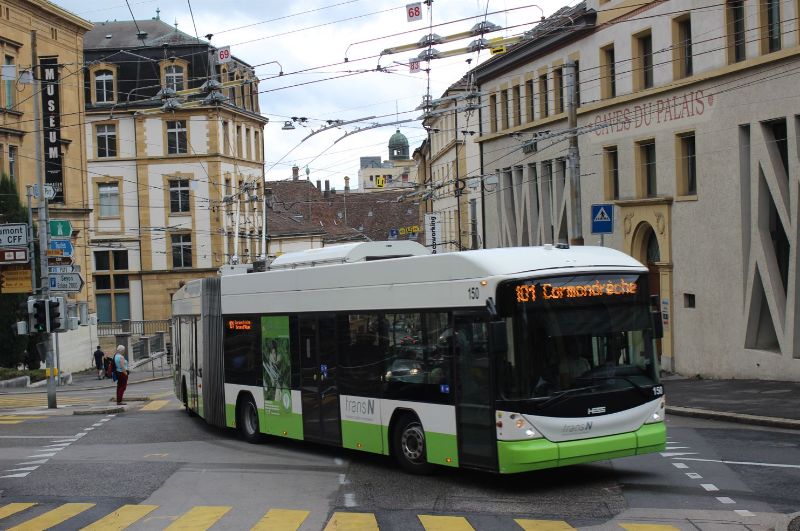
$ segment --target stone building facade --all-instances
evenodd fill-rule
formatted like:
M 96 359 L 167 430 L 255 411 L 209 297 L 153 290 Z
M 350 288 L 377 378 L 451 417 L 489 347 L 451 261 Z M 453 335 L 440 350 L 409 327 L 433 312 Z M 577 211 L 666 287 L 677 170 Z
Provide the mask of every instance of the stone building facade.
M 483 92 L 481 134 L 478 139 L 482 198 L 486 214 L 480 228 L 488 247 L 539 244 L 566 240 L 571 228 L 570 176 L 565 155 L 569 135 L 565 99 L 568 61 L 577 61 L 579 97 L 577 115 L 581 194 L 580 212 L 586 244 L 613 246 L 630 254 L 650 267 L 651 291 L 660 298 L 665 335 L 659 346 L 663 367 L 687 375 L 800 380 L 800 217 L 800 159 L 798 155 L 800 86 L 800 7 L 796 2 L 739 0 L 722 3 L 673 0 L 645 3 L 622 0 L 590 0 L 555 14 L 534 32 L 531 39 L 474 69 L 479 88 Z M 611 204 L 614 233 L 602 237 L 591 234 L 591 204 Z

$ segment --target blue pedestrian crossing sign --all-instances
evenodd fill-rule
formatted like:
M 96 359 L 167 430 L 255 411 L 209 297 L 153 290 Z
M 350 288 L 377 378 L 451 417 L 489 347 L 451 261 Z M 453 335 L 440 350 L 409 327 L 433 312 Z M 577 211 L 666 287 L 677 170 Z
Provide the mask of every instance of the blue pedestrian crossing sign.
M 613 233 L 613 204 L 593 204 L 591 207 L 591 234 L 609 234 Z

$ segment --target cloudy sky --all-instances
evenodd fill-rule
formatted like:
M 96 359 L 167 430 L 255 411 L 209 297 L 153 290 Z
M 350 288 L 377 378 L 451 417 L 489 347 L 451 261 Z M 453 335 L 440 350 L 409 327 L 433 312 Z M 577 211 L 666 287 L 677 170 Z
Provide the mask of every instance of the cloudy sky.
M 274 0 L 129 0 L 130 9 L 137 20 L 155 17 L 158 7 L 161 19 L 192 35 L 214 34 L 211 43 L 217 46 L 231 45 L 232 54 L 255 67 L 260 80 L 260 111 L 271 120 L 264 132 L 267 180 L 289 178 L 292 164 L 299 165 L 303 176 L 309 167 L 311 181 L 329 179 L 333 188 L 342 189 L 346 175 L 351 177 L 351 187 L 357 184 L 358 161 L 360 156 L 388 156 L 388 139 L 398 127 L 408 138 L 412 152 L 426 136 L 419 120 L 356 133 L 343 138 L 343 134 L 365 126 L 418 118 L 422 112 L 416 110 L 427 90 L 428 80 L 424 72 L 409 74 L 407 60 L 422 50 L 379 57 L 382 49 L 416 42 L 429 33 L 429 23 L 434 25 L 433 32 L 443 36 L 469 30 L 474 24 L 485 19 L 506 28 L 487 37 L 517 35 L 533 27 L 532 23 L 566 5 L 568 0 L 541 0 L 536 4 L 523 0 L 435 0 L 430 8 L 422 4 L 423 21 L 408 22 L 403 0 L 296 0 L 288 3 Z M 430 93 L 435 99 L 470 68 L 490 55 L 487 50 L 430 62 Z M 53 0 L 57 4 L 91 21 L 130 20 L 131 14 L 124 0 L 109 0 L 104 7 L 95 7 L 85 0 Z M 357 120 L 365 118 L 363 122 L 323 131 L 304 141 L 305 137 L 326 124 L 325 120 Z M 306 127 L 297 126 L 294 131 L 282 131 L 283 123 L 293 117 L 307 117 Z M 469 40 L 437 46 L 440 51 L 467 46 Z

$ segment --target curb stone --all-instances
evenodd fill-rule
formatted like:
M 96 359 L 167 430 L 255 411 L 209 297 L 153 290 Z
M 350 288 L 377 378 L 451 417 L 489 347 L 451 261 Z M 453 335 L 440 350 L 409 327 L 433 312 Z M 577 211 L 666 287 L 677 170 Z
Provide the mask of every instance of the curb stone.
M 84 415 L 107 414 L 124 412 L 127 409 L 123 406 L 110 406 L 108 407 L 103 407 L 87 409 L 74 410 L 72 413 L 74 415 Z
M 148 396 L 132 396 L 130 397 L 124 397 L 124 401 L 139 402 L 145 402 L 153 400 Z M 112 397 L 108 400 L 111 402 L 115 402 L 117 398 L 113 397 Z
M 677 406 L 671 406 L 667 405 L 666 410 L 668 414 L 680 416 L 718 420 L 747 424 L 796 430 L 800 430 L 800 420 L 788 419 L 728 412 L 724 412 Z

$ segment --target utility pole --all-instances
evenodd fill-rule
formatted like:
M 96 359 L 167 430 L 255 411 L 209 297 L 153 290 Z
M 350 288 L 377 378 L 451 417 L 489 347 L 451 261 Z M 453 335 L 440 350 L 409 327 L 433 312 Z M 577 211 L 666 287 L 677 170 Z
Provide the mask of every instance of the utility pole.
M 580 167 L 577 125 L 576 78 L 577 74 L 575 62 L 571 60 L 566 63 L 567 98 L 568 132 L 569 143 L 568 150 L 568 163 L 570 175 L 570 194 L 571 226 L 570 245 L 584 245 L 582 225 L 580 179 Z
M 46 357 L 46 366 L 48 374 L 47 389 L 48 408 L 53 409 L 57 408 L 54 357 L 51 340 L 49 317 L 49 287 L 47 253 L 49 246 L 49 225 L 47 205 L 47 200 L 45 196 L 44 160 L 42 150 L 42 136 L 45 129 L 43 117 L 40 111 L 41 83 L 37 54 L 37 35 L 36 30 L 31 30 L 31 60 L 33 75 L 33 93 L 34 123 L 38 123 L 39 132 L 34 134 L 35 142 L 35 164 L 39 189 L 38 208 L 41 290 L 41 298 L 45 301 L 46 327 L 43 344 Z
M 28 216 L 28 249 L 31 262 L 32 272 L 31 270 L 32 290 L 35 297 L 37 289 L 37 282 L 35 272 L 35 249 L 33 225 L 32 205 L 33 187 L 29 184 L 26 188 Z

